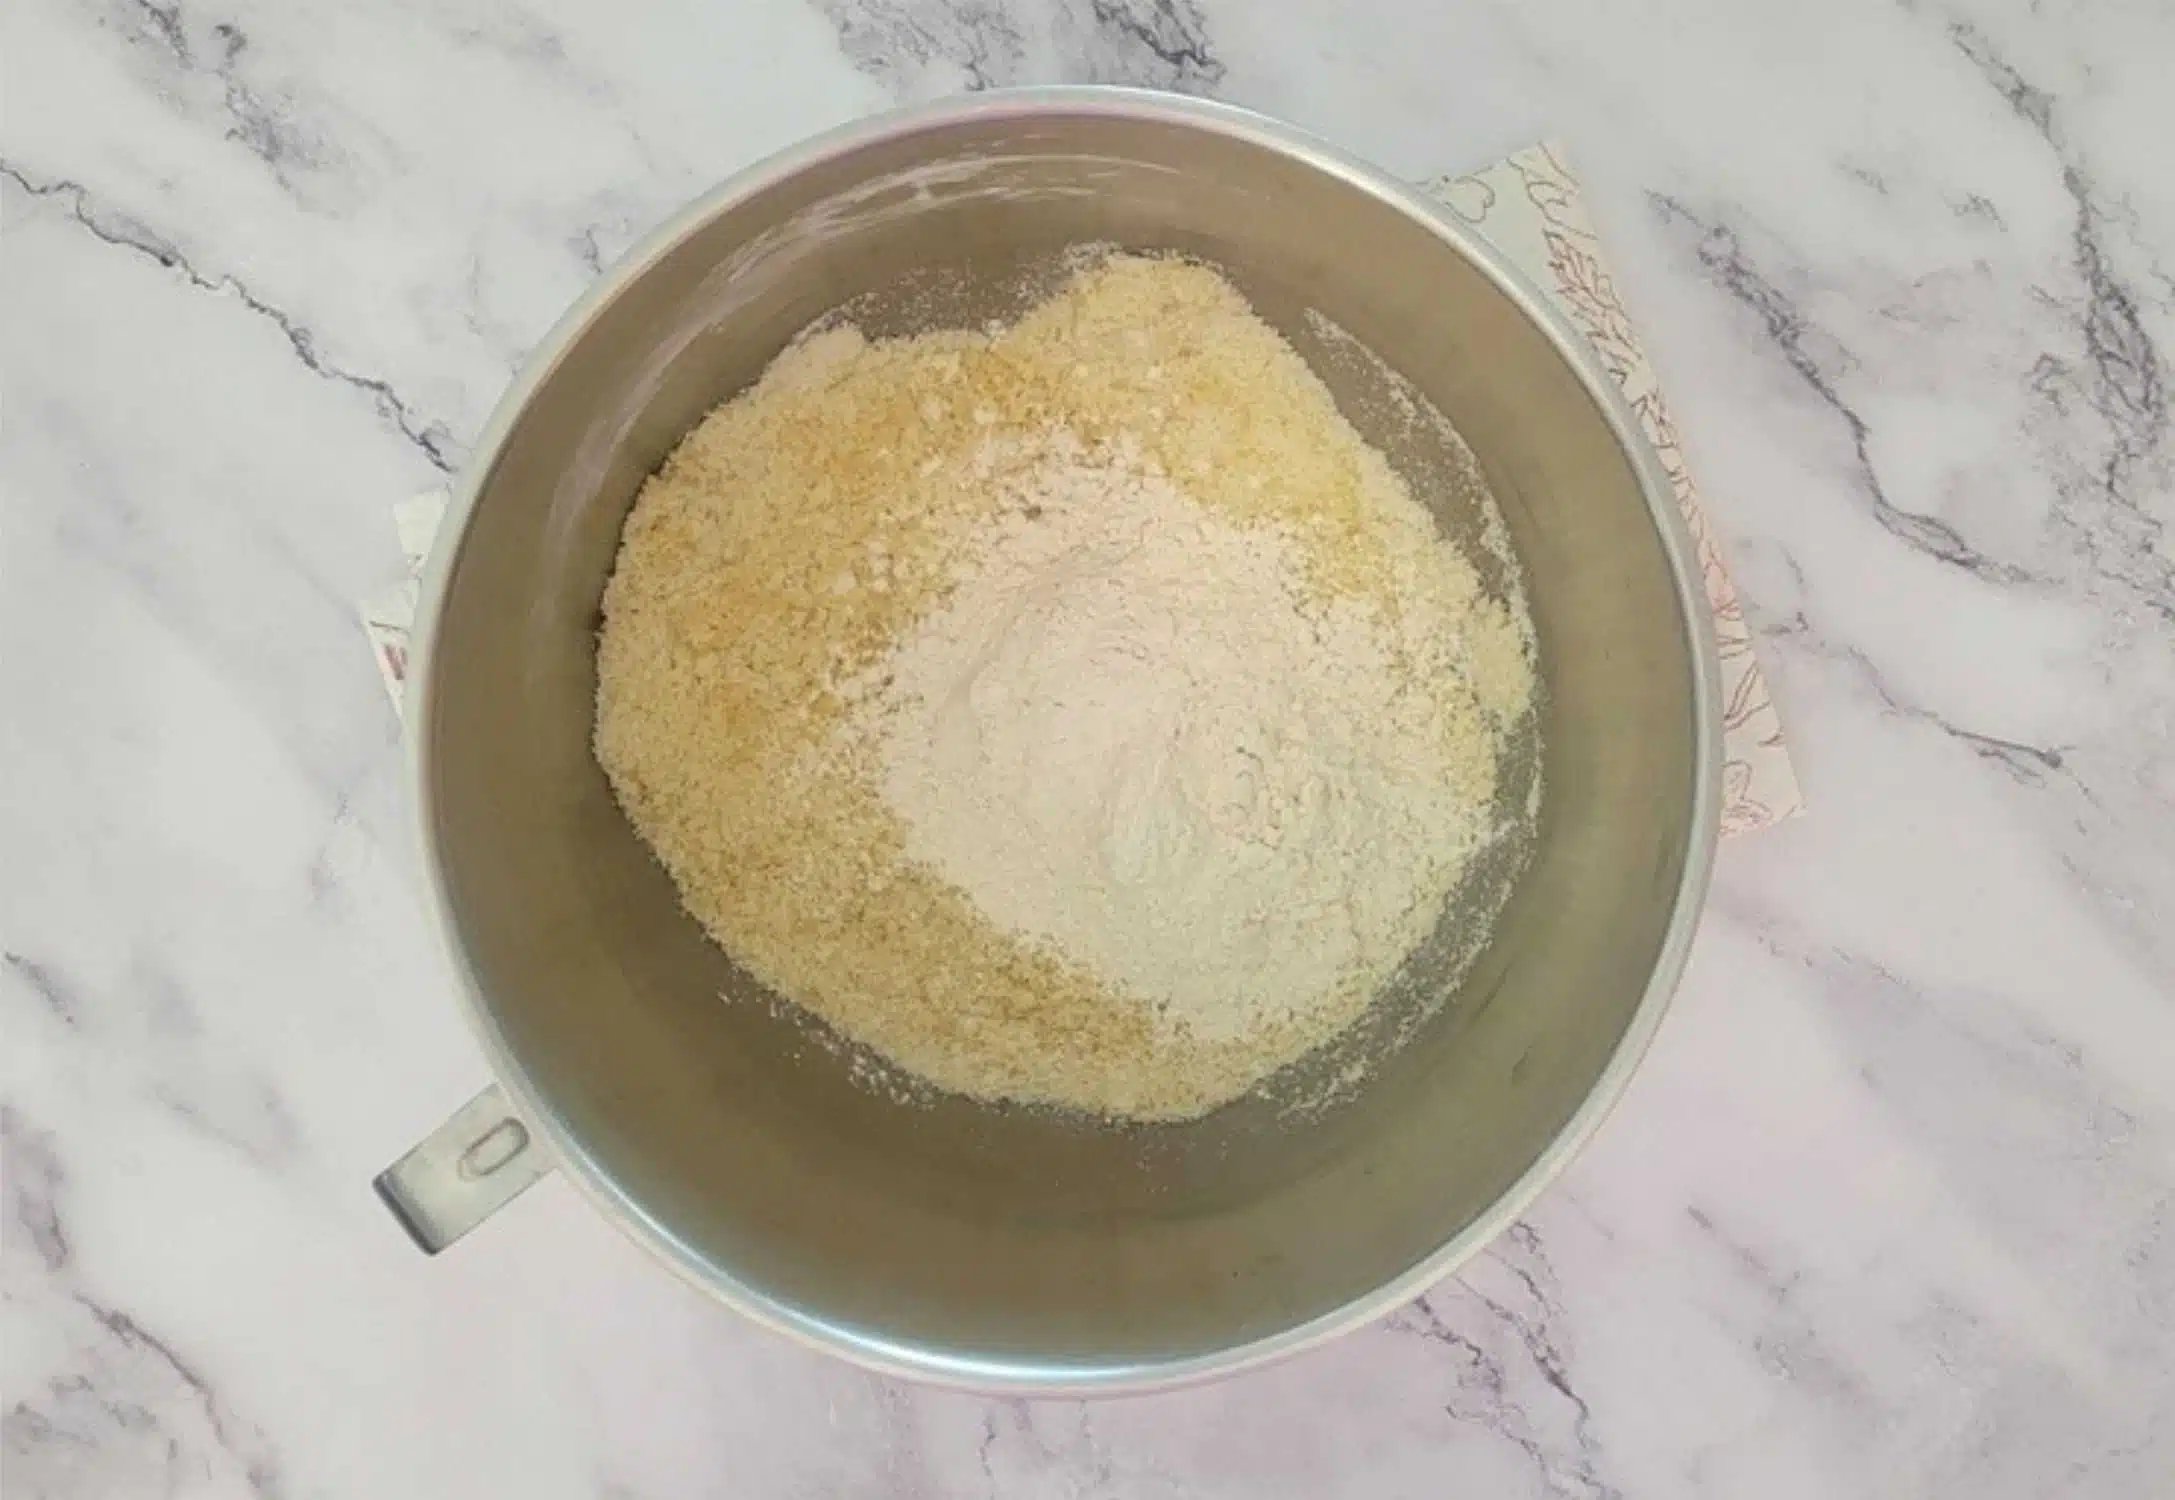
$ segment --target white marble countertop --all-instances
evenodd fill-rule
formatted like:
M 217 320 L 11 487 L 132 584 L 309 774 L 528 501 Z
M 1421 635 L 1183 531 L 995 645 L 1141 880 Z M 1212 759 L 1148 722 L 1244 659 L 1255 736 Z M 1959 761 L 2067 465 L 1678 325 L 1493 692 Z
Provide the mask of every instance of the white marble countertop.
M 0 657 L 0 1091 L 5 1129 L 4 1476 L 8 1496 L 845 1496 L 2142 1496 L 2175 1492 L 2175 185 L 2175 10 L 2016 0 L 1590 6 L 1205 0 L 395 0 L 23 0 L 10 7 L 4 164 L 6 545 Z M 1058 79 L 1175 85 L 1270 109 L 1413 177 L 1469 168 L 1546 133 L 1568 146 L 1664 379 L 1765 648 L 1813 814 L 1727 848 L 1684 990 L 1627 1102 L 1564 1181 L 1495 1249 L 1390 1322 L 1263 1373 L 1171 1396 L 1095 1404 L 995 1402 L 894 1386 L 780 1341 L 686 1291 L 552 1181 L 438 1262 L 416 1256 L 369 1196 L 368 1177 L 483 1080 L 433 950 L 407 845 L 396 734 L 352 607 L 398 573 L 387 503 L 453 470 L 525 348 L 634 234 L 723 174 L 822 125 L 963 86 Z

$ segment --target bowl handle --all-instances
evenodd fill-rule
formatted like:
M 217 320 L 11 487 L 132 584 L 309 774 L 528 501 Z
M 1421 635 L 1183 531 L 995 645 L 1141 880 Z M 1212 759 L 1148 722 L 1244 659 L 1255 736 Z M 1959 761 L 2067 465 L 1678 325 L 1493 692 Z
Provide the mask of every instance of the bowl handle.
M 420 1249 L 431 1255 L 445 1248 L 552 1170 L 552 1161 L 531 1130 L 515 1113 L 501 1087 L 490 1084 L 373 1181 L 379 1197 Z

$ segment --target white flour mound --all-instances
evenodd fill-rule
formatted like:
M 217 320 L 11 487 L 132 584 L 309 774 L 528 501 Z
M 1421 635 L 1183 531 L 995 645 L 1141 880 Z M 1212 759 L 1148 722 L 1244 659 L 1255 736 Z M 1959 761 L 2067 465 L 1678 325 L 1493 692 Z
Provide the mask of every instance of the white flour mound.
M 974 538 L 951 592 L 849 688 L 848 745 L 872 755 L 881 794 L 903 825 L 906 853 L 963 890 L 987 917 L 1151 1003 L 1168 1028 L 1209 1045 L 1366 1000 L 1424 937 L 1489 824 L 1496 730 L 1439 652 L 1457 634 L 1452 603 L 1407 597 L 1392 628 L 1373 602 L 1310 592 L 1298 537 L 1278 524 L 1238 526 L 1193 502 L 1170 480 L 1129 453 L 1092 452 L 1059 431 L 1028 442 L 991 442 L 979 460 L 1006 503 Z

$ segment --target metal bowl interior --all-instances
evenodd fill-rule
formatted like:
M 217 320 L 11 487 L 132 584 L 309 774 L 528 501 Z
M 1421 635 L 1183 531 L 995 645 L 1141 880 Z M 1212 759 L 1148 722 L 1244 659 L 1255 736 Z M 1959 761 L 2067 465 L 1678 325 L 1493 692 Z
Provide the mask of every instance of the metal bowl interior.
M 1644 1045 L 1680 966 L 1713 842 L 1716 733 L 1708 632 L 1685 539 L 1655 472 L 1589 356 L 1492 257 L 1395 186 L 1269 123 L 1231 110 L 1105 91 L 1053 91 L 957 103 L 847 130 L 730 183 L 636 253 L 561 328 L 493 424 L 437 567 L 415 697 L 415 761 L 436 896 L 494 1065 L 580 1184 L 679 1270 L 749 1313 L 879 1368 L 988 1388 L 1098 1390 L 1166 1383 L 1270 1357 L 1365 1317 L 1439 1273 L 1503 1226 L 1590 1131 Z M 1539 635 L 1546 695 L 1539 740 L 1546 791 L 1535 850 L 1485 948 L 1437 1014 L 1346 1103 L 1296 1120 L 1251 1101 L 1184 1125 L 1120 1128 L 949 1098 L 907 1105 L 855 1084 L 846 1065 L 705 940 L 615 804 L 590 752 L 598 602 L 625 514 L 642 480 L 705 411 L 742 388 L 809 321 L 857 298 L 880 319 L 937 286 L 948 318 L 1002 310 L 1031 266 L 1090 241 L 1194 253 L 1225 269 L 1266 317 L 1302 339 L 1315 308 L 1416 386 L 1459 428 L 1507 519 Z M 1336 360 L 1316 363 L 1364 431 L 1380 417 Z

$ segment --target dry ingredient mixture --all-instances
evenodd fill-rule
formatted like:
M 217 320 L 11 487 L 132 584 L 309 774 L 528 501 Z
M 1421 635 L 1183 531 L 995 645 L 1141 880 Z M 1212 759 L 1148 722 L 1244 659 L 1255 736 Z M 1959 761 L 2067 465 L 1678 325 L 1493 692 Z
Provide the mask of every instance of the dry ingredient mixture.
M 708 931 L 766 984 L 901 1067 L 946 1090 L 1132 1118 L 1186 1119 L 1230 1100 L 1350 1025 L 1432 927 L 1469 861 L 1502 828 L 1496 793 L 1506 737 L 1533 706 L 1533 645 L 1522 607 L 1493 598 L 1386 461 L 1351 428 L 1305 363 L 1215 270 L 1177 259 L 1111 254 L 1081 266 L 1060 293 L 1009 326 L 872 342 L 850 325 L 815 329 L 692 433 L 638 498 L 604 602 L 596 749 L 617 795 Z

